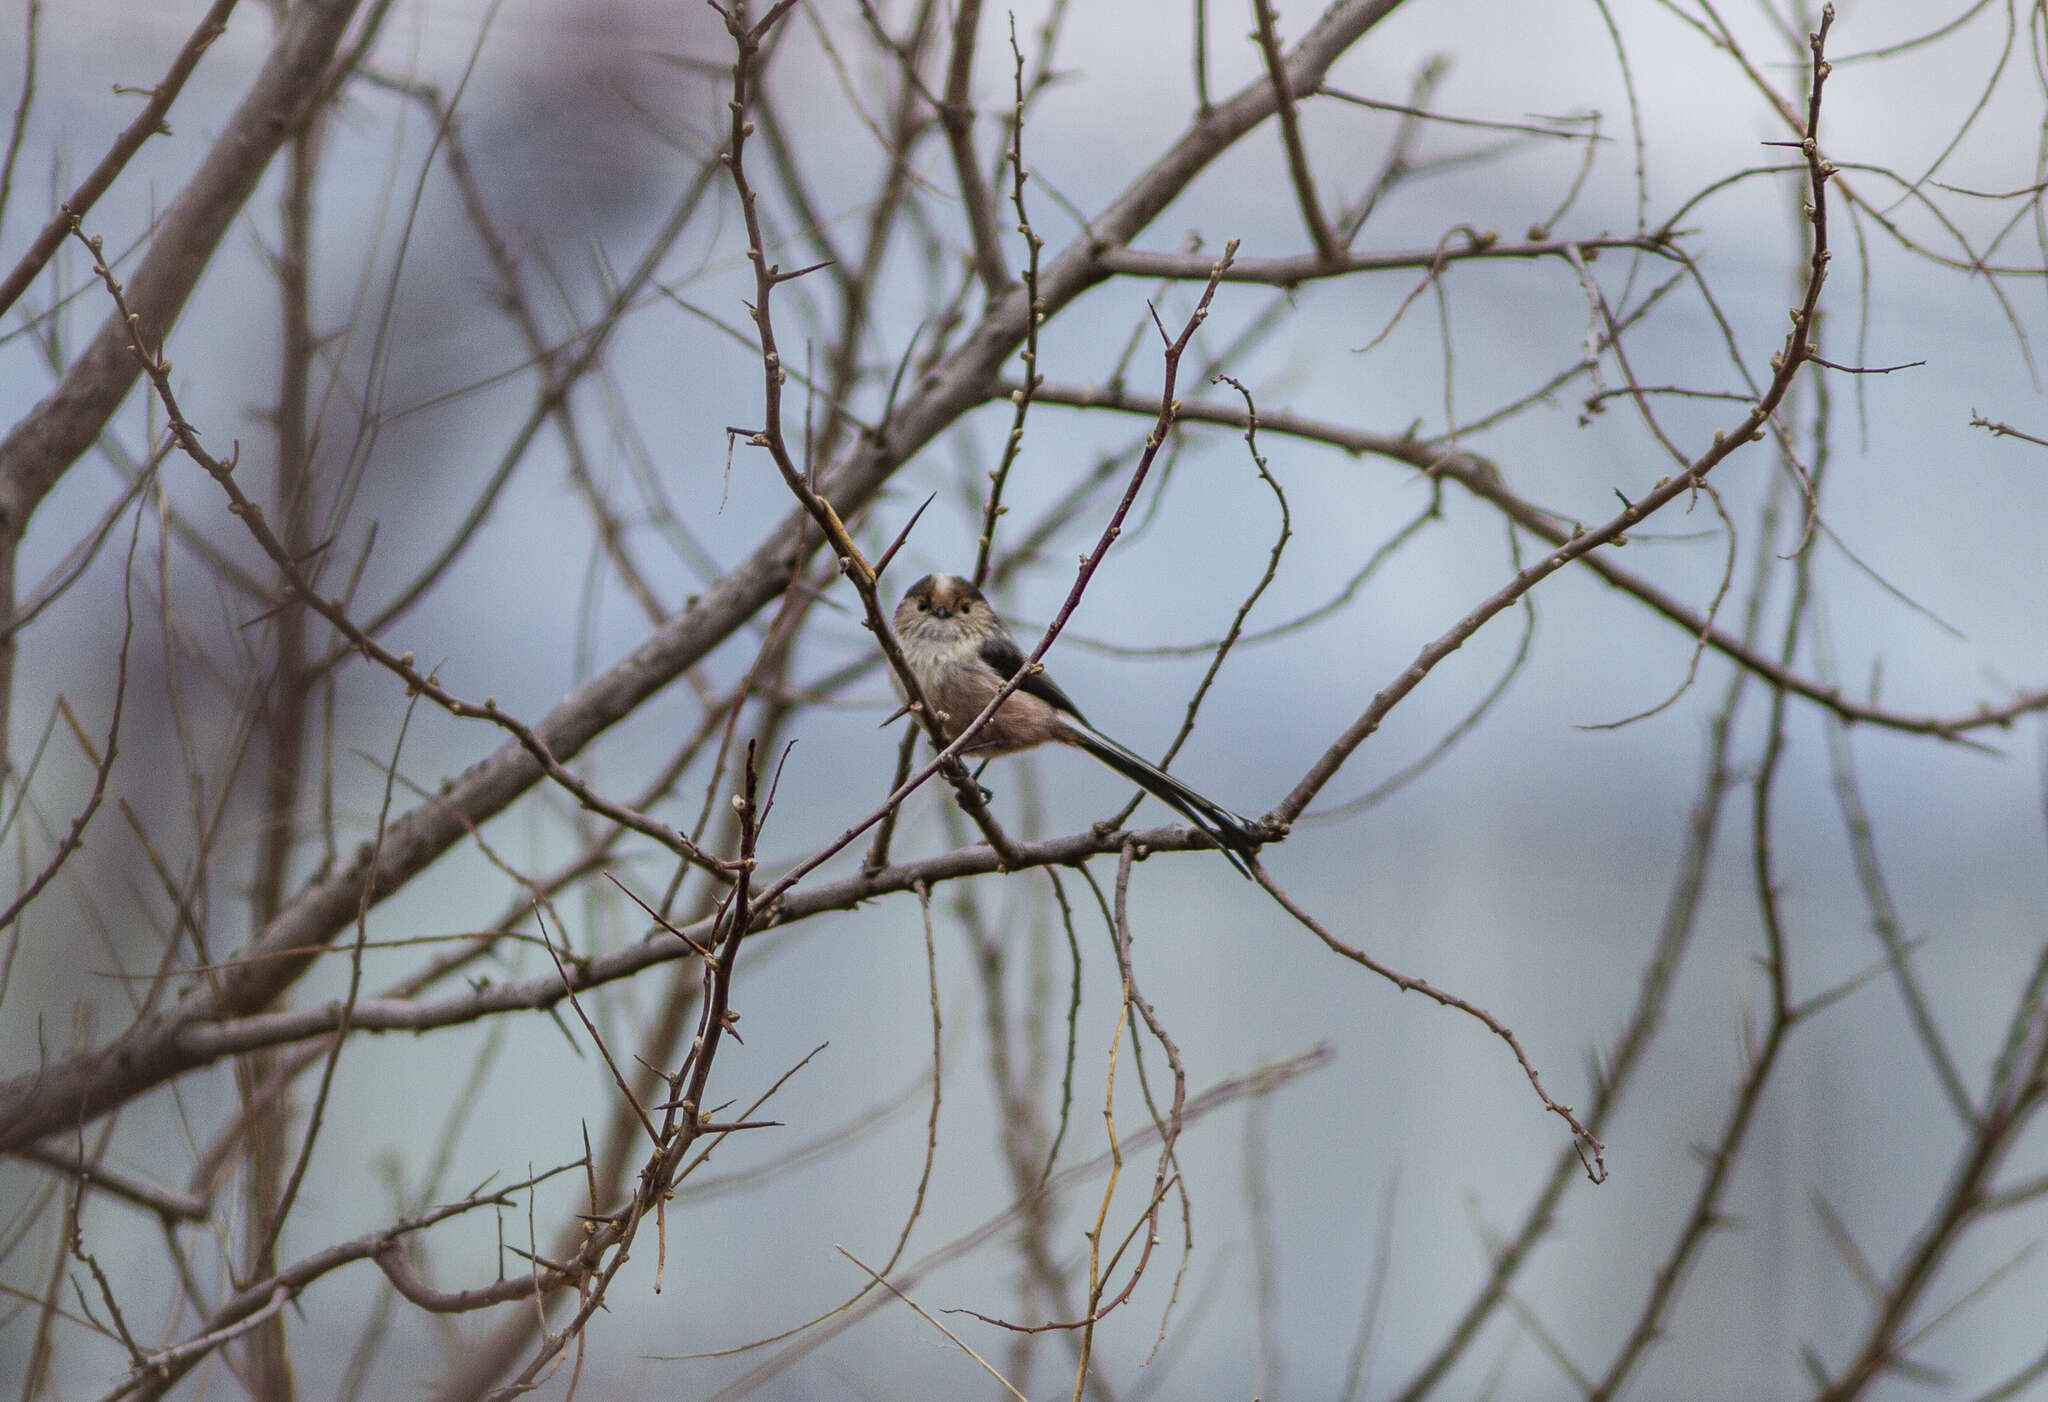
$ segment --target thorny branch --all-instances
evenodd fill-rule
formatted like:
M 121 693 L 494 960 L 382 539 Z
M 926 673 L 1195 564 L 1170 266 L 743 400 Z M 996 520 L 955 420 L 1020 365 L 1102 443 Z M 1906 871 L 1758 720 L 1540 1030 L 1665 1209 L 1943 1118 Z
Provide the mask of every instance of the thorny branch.
M 1143 980 L 1133 934 L 1175 902 L 1203 900 L 1195 861 L 1140 865 L 1208 841 L 1182 827 L 1124 831 L 1129 816 L 1047 838 L 1068 806 L 1040 801 L 1034 771 L 1008 831 L 960 760 L 1002 701 L 1041 666 L 1085 598 L 1130 625 L 1113 644 L 1133 693 L 1157 691 L 1137 657 L 1207 652 L 1168 763 L 1199 715 L 1254 716 L 1257 730 L 1233 730 L 1233 745 L 1284 754 L 1286 793 L 1257 826 L 1266 845 L 1248 910 L 1216 905 L 1202 920 L 1254 941 L 1276 906 L 1328 950 L 1493 1031 L 1570 1135 L 1515 1228 L 1487 1250 L 1469 1300 L 1395 1396 L 1418 1402 L 1468 1364 L 1488 1329 L 1518 1329 L 1588 1397 L 1640 1387 L 1652 1346 L 1684 1322 L 1684 1282 L 1719 1237 L 1743 1191 L 1739 1174 L 1792 1073 L 1798 1038 L 1867 984 L 1890 982 L 1944 1099 L 1955 1140 L 1939 1188 L 1901 1208 L 1898 1258 L 1889 1266 L 1859 1241 L 1854 1214 L 1817 1207 L 1865 1308 L 1805 1354 L 1816 1399 L 1849 1399 L 1894 1375 L 1939 1380 L 1918 1355 L 2002 1277 L 1996 1271 L 1949 1304 L 1940 1288 L 1961 1243 L 1993 1215 L 2010 1222 L 2048 1195 L 2039 1165 L 2026 1157 L 2033 1118 L 2048 1097 L 2048 958 L 2034 958 L 1989 1074 L 1975 1088 L 1946 984 L 1920 974 L 1946 951 L 1933 933 L 1915 937 L 1915 902 L 1892 898 L 1866 797 L 1849 771 L 1847 726 L 1948 742 L 1975 763 L 1993 730 L 2048 710 L 2038 679 L 1971 709 L 1885 701 L 1873 682 L 1852 696 L 1818 637 L 1826 572 L 1816 557 L 1833 544 L 1908 608 L 1919 607 L 1843 545 L 1820 507 L 1831 428 L 1800 423 L 1800 385 L 1852 373 L 1870 397 L 1898 392 L 1922 348 L 1863 345 L 1824 356 L 1818 344 L 1843 215 L 1858 255 L 1864 318 L 1889 272 L 1864 246 L 1865 223 L 1928 268 L 1968 273 L 1988 291 L 2027 354 L 2010 283 L 2042 274 L 2019 249 L 2045 192 L 2036 178 L 1994 193 L 1939 181 L 1978 111 L 1917 179 L 1868 163 L 1837 165 L 1821 142 L 1833 13 L 1772 16 L 1808 75 L 1803 104 L 1709 6 L 1672 10 L 1738 69 L 1792 135 L 1793 162 L 1708 172 L 1654 225 L 1638 209 L 1635 234 L 1591 233 L 1603 153 L 1596 116 L 1522 121 L 1450 113 L 1424 97 L 1443 70 L 1432 58 L 1411 102 L 1353 96 L 1328 81 L 1333 67 L 1396 1 L 1335 0 L 1291 49 L 1269 0 L 1253 0 L 1235 95 L 1208 93 L 1212 17 L 1197 0 L 1194 114 L 1124 189 L 1093 210 L 1069 198 L 1075 188 L 1059 125 L 1072 113 L 1038 99 L 1076 80 L 1055 41 L 1095 15 L 1055 2 L 1035 37 L 1035 54 L 1011 33 L 1011 99 L 978 148 L 974 67 L 988 56 L 980 4 L 863 5 L 858 22 L 782 0 L 720 7 L 731 63 L 662 50 L 663 63 L 727 105 L 711 126 L 633 92 L 634 113 L 686 156 L 690 177 L 660 230 L 622 277 L 600 252 L 596 297 L 553 247 L 498 223 L 490 142 L 466 142 L 429 77 L 364 68 L 391 5 L 327 0 L 280 7 L 272 48 L 242 107 L 138 248 L 136 267 L 83 233 L 125 219 L 115 186 L 137 186 L 168 142 L 153 142 L 234 1 L 215 0 L 136 116 L 0 280 L 0 306 L 25 309 L 0 348 L 31 347 L 55 387 L 0 443 L 0 716 L 20 682 L 11 662 L 52 657 L 96 584 L 112 582 L 100 546 L 125 509 L 139 511 L 106 729 L 88 739 L 65 791 L 58 716 L 18 769 L 0 765 L 0 841 L 7 844 L 12 890 L 0 894 L 0 1002 L 33 1056 L 0 1082 L 0 1150 L 42 1175 L 31 1210 L 0 1226 L 6 1287 L 33 1325 L 26 1397 L 49 1385 L 57 1345 L 72 1331 L 122 1373 L 113 1398 L 158 1397 L 212 1360 L 243 1369 L 263 1402 L 292 1394 L 288 1373 L 245 1368 L 244 1349 L 330 1326 L 309 1292 L 356 1260 L 378 1293 L 343 1394 L 369 1387 L 390 1320 L 484 1314 L 488 1327 L 437 1383 L 437 1397 L 507 1399 L 563 1377 L 571 1395 L 611 1385 L 601 1313 L 625 1316 L 628 1291 L 614 1288 L 636 1247 L 659 1293 L 670 1265 L 714 1268 L 696 1198 L 676 1194 L 722 1145 L 774 1138 L 757 1109 L 812 1059 L 781 1061 L 768 1091 L 719 1089 L 737 1080 L 738 993 L 780 998 L 769 956 L 784 969 L 825 959 L 830 941 L 798 939 L 862 908 L 885 931 L 917 900 L 929 1006 L 931 1109 L 908 1214 L 868 1281 L 909 1293 L 941 1264 L 990 1246 L 1020 1266 L 1015 1304 L 975 1317 L 1010 1334 L 1005 1378 L 1032 1392 L 1031 1364 L 1070 1352 L 1073 1397 L 1116 1395 L 1133 1335 L 1122 1306 L 1163 1297 L 1156 1340 L 1161 1375 L 1178 1348 L 1214 1325 L 1213 1233 L 1195 1250 L 1196 1209 L 1214 1159 L 1190 1129 L 1205 1111 L 1241 1094 L 1262 1094 L 1249 1080 L 1221 1099 L 1188 1095 L 1181 1046 L 1165 1030 L 1202 1024 L 1174 1011 L 1187 989 L 1243 976 L 1237 955 L 1205 946 Z M 1668 909 L 1638 988 L 1610 1039 L 1576 1003 L 1560 1015 L 1609 1051 L 1586 1071 L 1581 1114 L 1545 1088 L 1522 1011 L 1496 1017 L 1471 998 L 1408 975 L 1298 898 L 1323 872 L 1279 874 L 1351 839 L 1352 810 L 1309 811 L 1396 710 L 1436 731 L 1413 751 L 1389 756 L 1395 783 L 1457 747 L 1527 687 L 1538 600 L 1548 627 L 1584 601 L 1563 582 L 1589 571 L 1616 599 L 1682 633 L 1692 658 L 1664 717 L 1700 703 L 1718 658 L 1725 688 Z M 201 273 L 282 142 L 316 139 L 310 116 L 354 77 L 400 92 L 429 110 L 439 157 L 475 231 L 485 278 L 518 335 L 517 368 L 436 388 L 424 408 L 380 409 L 385 358 L 366 376 L 312 293 L 310 251 L 325 244 L 290 236 L 271 270 L 299 316 L 287 371 L 300 393 L 276 417 L 300 462 L 277 464 L 280 501 L 301 478 L 327 519 L 257 505 L 265 464 L 208 452 L 180 401 L 221 416 L 211 365 L 173 377 L 166 344 Z M 1609 1293 L 1617 1340 L 1596 1366 L 1547 1300 L 1528 1294 L 1522 1270 L 1578 1202 L 1574 1171 L 1606 1177 L 1605 1138 L 1647 1155 L 1616 1116 L 1647 1063 L 1714 880 L 1716 825 L 1746 792 L 1748 910 L 1764 951 L 1744 989 L 1744 1039 L 1696 1181 L 1672 1196 L 1674 1225 L 1651 1243 L 1633 1282 Z M 465 570 L 491 568 L 514 470 L 550 419 L 560 428 L 568 482 L 588 510 L 574 525 L 592 552 L 582 620 L 596 639 L 605 591 L 624 587 L 642 630 L 609 667 L 577 652 L 578 677 L 536 721 L 458 695 L 388 639 L 401 616 L 424 633 Z M 376 1033 L 444 1031 L 481 1022 L 492 1030 L 418 1176 L 393 1176 L 390 1226 L 335 1246 L 310 1246 L 316 1170 L 351 1154 L 337 1119 L 353 1053 Z M 898 559 L 956 549 L 948 532 L 974 537 L 973 578 L 993 592 L 1055 573 L 1056 551 L 1082 553 L 1028 662 L 980 717 L 946 741 L 889 629 L 885 572 Z M 543 1198 L 545 1174 L 432 1209 L 466 1126 L 485 1111 L 502 1031 L 543 1016 L 588 1051 L 601 1125 L 586 1132 L 575 1202 Z M 463 403 L 504 382 L 531 388 L 452 535 L 399 563 L 351 515 L 400 418 Z M 1019 1201 L 980 1228 L 911 1260 L 911 1231 L 960 1160 L 940 1150 L 937 1070 L 951 1038 L 977 1035 L 939 1013 L 952 926 L 967 929 L 997 1090 L 1001 1152 Z M 761 395 L 726 444 L 767 454 L 778 520 L 760 514 L 753 480 L 708 496 L 696 428 L 648 433 L 639 422 L 635 377 L 624 366 L 664 315 L 744 343 Z M 1882 943 L 1881 963 L 1811 990 L 1806 886 L 1784 834 L 1801 768 L 1801 716 L 1829 725 L 1848 843 Z M 1719 263 L 1715 205 L 1732 192 L 1803 181 L 1803 263 L 1786 333 L 1766 361 Z M 386 737 L 366 744 L 347 690 L 365 678 L 427 701 L 496 751 L 439 787 L 401 771 Z M 252 815 L 245 771 L 280 703 L 250 680 L 262 652 L 244 630 L 304 607 L 334 632 L 291 670 L 305 687 L 290 769 Z M 1484 279 L 1528 279 L 1529 335 L 1512 343 L 1557 351 L 1512 396 L 1472 409 L 1473 356 L 1452 292 Z M 848 798 L 816 754 L 835 710 L 883 704 L 862 689 L 887 676 L 908 697 L 914 721 L 884 797 Z M 1295 235 L 1250 256 L 1205 252 L 1214 165 L 1249 133 L 1277 145 L 1259 200 L 1299 209 Z M 1482 598 L 1379 592 L 1382 561 L 1423 561 L 1434 542 L 1462 538 L 1460 511 L 1506 525 L 1509 563 Z M 749 1343 L 690 1342 L 718 1355 L 777 1347 L 719 1396 L 739 1398 L 861 1321 L 886 1300 L 866 1285 L 776 1322 L 745 1321 Z M 1654 484 L 1595 481 L 1590 523 L 1560 502 L 1581 485 L 1515 435 L 1553 407 L 1630 469 L 1644 449 L 1670 459 Z M 1534 207 L 1550 216 L 1525 225 L 1499 191 L 1459 186 L 1457 212 L 1431 232 L 1401 200 L 1422 184 L 1502 167 L 1526 142 L 1568 154 Z M 26 534 L 43 498 L 93 485 L 70 471 L 97 440 L 125 480 L 90 502 L 59 561 L 18 608 L 14 572 L 47 542 Z M 118 991 L 129 1022 L 104 1036 L 84 1008 L 68 1041 L 21 989 L 42 992 L 52 925 L 66 932 L 66 957 Z M 1227 551 L 1268 542 L 1240 502 L 1193 486 L 1215 456 L 1196 425 L 1232 426 L 1280 510 L 1262 572 Z M 1456 724 L 1422 714 L 1457 684 L 1444 665 L 1505 610 L 1522 613 L 1522 643 L 1494 688 Z M 1442 312 L 1440 423 L 1408 419 L 1407 394 L 1382 395 L 1413 306 Z M 1111 997 L 1119 1014 L 1101 1100 L 1108 1148 L 1073 1163 L 1084 1012 Z M 156 1221 L 173 1291 L 154 1320 L 113 1266 L 99 1213 Z M 511 883 L 458 922 L 387 903 L 450 852 Z M 1285 1223 L 1290 1141 L 1278 1112 L 1251 1137 L 1278 1161 L 1260 1181 L 1257 1313 L 1262 1342 L 1279 1313 L 1266 1232 Z M 261 1128 L 287 1123 L 297 1080 L 320 1068 L 290 1181 L 264 1204 L 238 1182 Z M 768 1183 L 801 1167 L 838 1174 L 832 1154 L 867 1152 L 885 1126 L 777 1146 L 761 1171 L 751 1159 L 711 1185 L 767 1199 Z M 444 1286 L 438 1240 L 422 1232 L 482 1207 L 504 1216 L 496 1277 Z M 1724 529 L 1703 606 L 1659 571 L 1686 534 L 1652 534 L 1706 495 Z M 948 809 L 947 832 L 968 843 L 935 853 L 894 831 L 906 799 L 935 774 L 946 776 L 982 842 Z M 122 1110 L 177 1105 L 193 1170 L 183 1188 L 132 1170 L 146 1115 Z M 187 553 L 153 579 L 158 637 L 136 639 L 129 590 L 142 511 Z M 776 781 L 762 782 L 757 757 L 783 753 L 783 723 L 797 721 L 803 819 L 777 828 L 784 851 L 762 849 Z M 151 382 L 136 417 L 208 476 L 167 481 L 112 426 L 138 369 Z M 1312 444 L 1399 466 L 1418 499 L 1384 520 L 1356 505 L 1380 484 L 1372 468 L 1286 460 Z M 1115 940 L 1115 969 L 1083 956 L 1059 868 L 1080 869 Z M 249 1053 L 273 1052 L 218 1118 L 186 1092 L 201 1069 Z M 1318 648 L 1343 680 L 1314 695 L 1344 705 L 1346 719 L 1315 733 L 1289 671 Z M 163 766 L 187 791 L 167 804 L 137 772 L 152 761 L 122 713 L 165 706 Z M 867 1007 L 824 1000 L 805 1021 L 863 1014 L 862 1039 L 839 1068 L 899 1080 Z M 1210 638 L 1199 650 L 1141 626 L 1154 602 L 1130 585 L 1157 557 L 1172 554 L 1172 636 Z M 1212 562 L 1257 572 L 1233 618 L 1190 616 Z M 1314 319 L 1332 305 L 1370 304 L 1358 357 L 1321 356 Z M 1331 562 L 1329 539 L 1365 527 L 1356 556 L 1333 561 L 1343 588 L 1311 590 L 1314 608 L 1287 591 Z M 652 765 L 630 741 L 592 745 L 608 729 L 641 715 L 668 737 Z M 116 309 L 96 340 L 72 346 L 66 319 L 103 292 Z M 1366 367 L 1353 416 L 1320 392 L 1337 361 Z M 1669 371 L 1660 345 L 1687 297 L 1699 321 L 1687 330 L 1691 360 Z M 1149 1272 L 1171 1201 L 1184 1243 L 1178 1272 Z M 193 602 L 187 568 L 245 617 L 208 633 L 212 609 Z M 1398 668 L 1374 650 L 1418 619 L 1428 641 Z M 1571 323 L 1553 346 L 1541 277 L 1563 280 Z M 694 414 L 714 369 L 690 361 L 671 398 Z M 1183 369 L 1231 385 L 1241 400 L 1179 398 Z M 1775 441 L 1777 475 L 1729 476 L 1749 445 Z M 314 476 L 323 437 L 356 439 L 332 482 Z M 1952 196 L 2019 211 L 1983 225 L 1951 216 Z M 92 253 L 93 282 L 70 288 L 63 234 Z M 2006 1370 L 1987 1397 L 2015 1395 L 2042 1375 L 2038 1360 Z M 15 111 L 15 146 L 44 119 L 27 80 Z M 1896 183 L 1898 206 L 1874 207 L 1846 179 Z M 1247 630 L 1257 601 L 1285 598 L 1288 622 Z M 1136 415 L 1123 443 L 1064 436 Z M 1731 504 L 1766 497 L 1754 535 L 1736 532 Z M 1158 1155 L 1148 1183 L 1116 1175 L 1140 1146 Z M 1796 545 L 1780 558 L 1780 504 L 1803 511 Z M 820 123 L 827 106 L 864 145 L 855 157 Z M 1605 411 L 1627 405 L 1626 440 L 1596 439 Z M 2034 445 L 2031 433 L 1972 413 L 1969 427 Z M 238 904 L 244 846 L 254 846 L 258 896 Z M 1348 1382 L 1365 1392 L 1373 1307 Z M 26 1267 L 46 1223 L 63 1226 L 56 1253 Z M 606 480 L 612 459 L 628 462 L 640 502 Z M 381 805 L 350 774 L 356 754 L 384 787 Z M 1395 1141 L 1362 1174 L 1428 1148 Z M 694 824 L 672 826 L 656 810 L 703 803 Z M 545 288 L 575 329 L 551 339 Z M 518 805 L 532 844 L 492 824 Z M 1117 857 L 1114 899 L 1104 895 L 1096 858 Z M 234 931 L 229 907 L 257 909 L 253 933 Z M 849 196 L 848 172 L 870 159 L 875 177 Z M 1759 688 L 1769 704 L 1762 722 L 1738 712 Z M 943 884 L 961 898 L 946 920 L 931 897 Z M 1249 1021 L 1274 1014 L 1255 997 L 1234 1004 Z M 185 355 L 199 360 L 208 336 L 187 326 Z M 260 550 L 272 590 L 238 558 Z M 1050 382 L 1039 359 L 1057 355 L 1068 383 Z M 1772 605 L 1774 579 L 1789 574 L 1790 604 Z M 339 850 L 351 822 L 375 839 Z M 848 851 L 871 829 L 875 841 L 858 866 Z M 207 751 L 214 710 L 225 715 L 218 750 Z M 1734 582 L 1746 550 L 1754 567 L 1746 592 Z M 1641 542 L 1629 569 L 1609 549 Z M 214 1257 L 238 1264 L 226 1278 L 208 1272 Z M 834 573 L 853 588 L 857 610 L 838 593 Z
M 572 794 L 585 807 L 674 851 L 677 855 L 721 874 L 733 871 L 733 865 L 700 850 L 684 834 L 601 796 L 554 757 L 543 738 L 531 727 L 504 712 L 490 696 L 481 703 L 466 702 L 417 669 L 410 653 L 394 654 L 358 626 L 348 615 L 346 599 L 321 597 L 289 551 L 269 526 L 260 505 L 250 499 L 234 480 L 234 460 L 222 462 L 199 444 L 197 430 L 183 417 L 170 381 L 170 361 L 144 346 L 138 316 L 130 312 L 118 281 L 100 258 L 101 241 L 74 227 L 74 234 L 93 252 L 95 274 L 103 281 L 119 313 L 136 336 L 131 346 L 166 410 L 169 430 L 184 453 L 211 476 L 229 498 L 229 511 L 241 521 L 283 575 L 295 595 L 328 622 L 354 649 L 402 679 L 408 695 L 423 695 L 458 718 L 486 720 L 510 732 L 553 781 Z

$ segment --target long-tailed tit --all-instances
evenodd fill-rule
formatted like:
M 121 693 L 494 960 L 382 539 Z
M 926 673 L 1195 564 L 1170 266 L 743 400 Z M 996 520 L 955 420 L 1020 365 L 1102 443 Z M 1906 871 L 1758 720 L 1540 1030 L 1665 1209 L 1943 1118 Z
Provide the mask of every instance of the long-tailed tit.
M 1027 656 L 977 588 L 964 578 L 934 573 L 912 584 L 894 614 L 894 628 L 907 660 L 947 739 L 955 738 L 1024 665 Z M 1070 698 L 1042 671 L 1034 671 L 1010 694 L 968 745 L 968 752 L 992 755 L 1013 752 L 1053 741 L 1082 749 L 1172 807 L 1218 843 L 1233 866 L 1250 876 L 1238 857 L 1251 855 L 1258 847 L 1249 823 L 1091 727 Z

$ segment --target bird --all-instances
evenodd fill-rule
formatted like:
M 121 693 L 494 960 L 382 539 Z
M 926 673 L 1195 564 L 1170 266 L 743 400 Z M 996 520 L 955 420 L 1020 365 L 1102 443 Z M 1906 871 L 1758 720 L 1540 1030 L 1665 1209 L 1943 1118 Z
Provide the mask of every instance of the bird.
M 924 576 L 909 587 L 894 613 L 893 627 L 906 661 L 949 744 L 980 714 L 1000 688 L 1026 666 L 1026 654 L 976 585 L 957 575 L 937 573 Z M 1252 821 L 1223 807 L 1094 728 L 1071 699 L 1041 668 L 1028 674 L 971 740 L 967 752 L 995 757 L 1051 742 L 1078 747 L 1170 806 L 1215 841 L 1235 869 L 1250 879 L 1246 862 L 1259 846 Z

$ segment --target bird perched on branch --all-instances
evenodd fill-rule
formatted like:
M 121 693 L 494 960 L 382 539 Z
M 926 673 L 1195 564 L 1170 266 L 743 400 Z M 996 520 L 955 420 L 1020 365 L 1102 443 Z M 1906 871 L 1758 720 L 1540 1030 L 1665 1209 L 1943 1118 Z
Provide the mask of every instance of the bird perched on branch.
M 932 574 L 913 583 L 895 611 L 893 626 L 911 669 L 949 742 L 971 724 L 1005 683 L 1025 666 L 1026 654 L 973 583 L 951 574 Z M 1221 806 L 1092 727 L 1066 693 L 1041 670 L 1033 670 L 1006 699 L 968 744 L 967 752 L 997 756 L 1050 742 L 1082 749 L 1172 807 L 1216 842 L 1240 874 L 1251 875 L 1240 858 L 1252 856 L 1258 845 L 1249 820 Z

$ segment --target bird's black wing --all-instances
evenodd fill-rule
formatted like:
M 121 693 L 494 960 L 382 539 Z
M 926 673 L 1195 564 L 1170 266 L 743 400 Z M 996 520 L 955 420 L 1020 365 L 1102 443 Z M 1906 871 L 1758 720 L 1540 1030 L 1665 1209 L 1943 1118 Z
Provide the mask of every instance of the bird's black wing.
M 1025 656 L 1016 641 L 1007 635 L 997 634 L 983 640 L 979 648 L 980 659 L 1007 681 L 1014 677 L 1025 664 Z M 1077 706 L 1041 669 L 1029 677 L 1017 688 L 1048 703 L 1057 709 L 1086 722 Z

